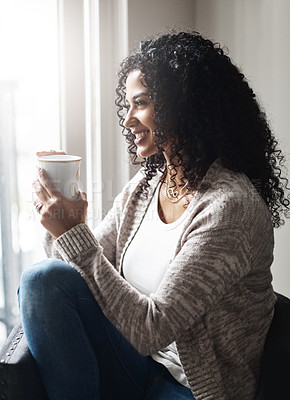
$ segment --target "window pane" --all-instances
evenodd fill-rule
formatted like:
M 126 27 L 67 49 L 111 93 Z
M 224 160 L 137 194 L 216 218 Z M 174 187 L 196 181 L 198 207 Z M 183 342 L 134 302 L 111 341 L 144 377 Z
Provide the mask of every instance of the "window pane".
M 3 310 L 5 303 L 4 298 L 4 294 L 3 277 L 3 266 L 2 249 L 2 244 L 1 235 L 0 237 L 0 308 L 2 308 Z M 1 225 L 1 213 L 0 215 L 0 227 Z M 0 204 L 1 202 L 1 197 L 0 199 Z M 1 331 L 0 330 L 0 335 L 1 335 Z M 1 336 L 0 337 L 1 339 Z
M 19 275 L 20 271 L 43 257 L 41 228 L 33 209 L 32 198 L 32 182 L 36 174 L 35 151 L 46 149 L 58 149 L 60 145 L 58 33 L 58 23 L 57 0 L 0 0 L 0 52 L 1 56 L 0 71 L 0 112 L 1 122 L 0 126 L 2 157 L 0 176 L 6 187 L 5 194 L 1 193 L 2 211 L 6 210 L 5 221 L 1 220 L 2 241 L 0 283 L 0 289 L 4 279 L 5 285 L 10 285 L 10 293 L 15 293 L 14 306 L 10 307 L 13 313 L 17 313 L 16 296 L 16 290 L 19 283 Z M 4 304 L 11 304 L 11 299 L 0 299 L 0 309 Z M 2 260 L 7 258 L 6 264 L 14 260 L 13 265 L 6 265 L 3 271 Z M 9 257 L 5 257 L 5 251 L 9 251 Z

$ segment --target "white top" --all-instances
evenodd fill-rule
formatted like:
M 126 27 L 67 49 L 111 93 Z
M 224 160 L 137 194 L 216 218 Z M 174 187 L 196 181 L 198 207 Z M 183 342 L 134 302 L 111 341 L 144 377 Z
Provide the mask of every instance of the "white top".
M 123 262 L 123 273 L 126 280 L 141 293 L 148 296 L 157 291 L 158 287 L 166 272 L 169 263 L 172 259 L 177 242 L 183 230 L 183 223 L 187 214 L 187 208 L 179 219 L 172 223 L 166 224 L 160 218 L 158 212 L 158 196 L 160 183 L 157 188 L 140 227 L 128 248 L 125 254 Z M 174 377 L 179 382 L 183 385 L 189 387 L 187 380 L 182 367 L 176 347 L 175 341 L 168 346 L 157 353 L 151 355 L 154 360 L 164 365 Z

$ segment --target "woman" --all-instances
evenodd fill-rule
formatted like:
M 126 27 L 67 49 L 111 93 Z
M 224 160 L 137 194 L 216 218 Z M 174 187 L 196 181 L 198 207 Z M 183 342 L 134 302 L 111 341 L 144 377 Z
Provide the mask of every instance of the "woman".
M 181 399 L 248 400 L 257 398 L 260 364 L 265 338 L 272 319 L 275 300 L 270 269 L 273 258 L 273 228 L 281 225 L 289 204 L 286 194 L 287 179 L 281 179 L 281 164 L 283 159 L 253 92 L 243 76 L 219 47 L 197 33 L 167 33 L 141 44 L 140 50 L 129 56 L 121 65 L 116 101 L 120 123 L 124 128 L 133 163 L 142 163 L 142 169 L 125 187 L 115 201 L 112 209 L 92 234 L 85 222 L 87 203 L 84 192 L 76 202 L 66 199 L 53 188 L 41 169 L 39 173 L 42 183 L 35 181 L 36 199 L 42 224 L 48 231 L 45 247 L 49 258 L 24 272 L 20 287 L 20 310 L 24 328 L 31 351 L 37 363 L 50 399 Z

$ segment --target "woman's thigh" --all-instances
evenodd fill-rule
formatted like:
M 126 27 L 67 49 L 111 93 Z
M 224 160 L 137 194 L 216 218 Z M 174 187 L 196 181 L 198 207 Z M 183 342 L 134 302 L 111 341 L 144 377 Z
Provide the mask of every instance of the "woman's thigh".
M 57 360 L 62 359 L 58 366 L 60 370 L 67 369 L 70 374 L 63 379 L 82 380 L 82 389 L 96 384 L 96 390 L 101 399 L 149 399 L 193 399 L 192 392 L 174 380 L 163 365 L 158 364 L 150 357 L 145 357 L 138 353 L 134 348 L 106 318 L 82 277 L 69 265 L 59 260 L 49 259 L 34 266 L 24 274 L 20 288 L 20 305 L 23 309 L 24 326 L 35 357 L 39 359 L 41 365 L 48 359 L 57 371 Z M 45 341 L 45 347 L 41 338 L 46 336 L 44 331 L 49 332 L 50 341 Z M 57 347 L 57 357 L 49 356 L 55 353 Z M 42 366 L 44 375 L 46 366 Z

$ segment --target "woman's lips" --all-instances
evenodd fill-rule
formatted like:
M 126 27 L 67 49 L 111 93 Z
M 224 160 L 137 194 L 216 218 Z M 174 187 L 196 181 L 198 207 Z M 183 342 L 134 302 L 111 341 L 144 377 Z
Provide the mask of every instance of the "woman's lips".
M 132 133 L 136 136 L 136 140 L 135 138 L 134 142 L 136 145 L 140 144 L 147 135 L 149 132 L 149 130 L 145 131 L 140 131 Z

